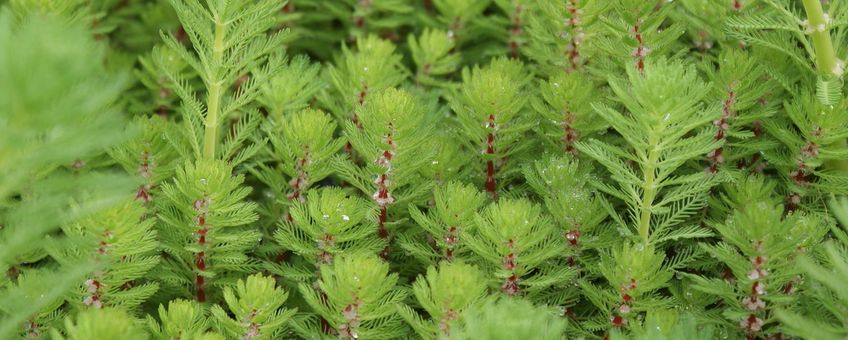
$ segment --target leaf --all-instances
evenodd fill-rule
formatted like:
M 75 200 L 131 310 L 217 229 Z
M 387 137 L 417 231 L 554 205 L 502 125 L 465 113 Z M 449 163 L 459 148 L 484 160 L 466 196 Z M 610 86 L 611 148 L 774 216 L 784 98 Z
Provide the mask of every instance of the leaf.
M 832 106 L 837 104 L 842 98 L 843 94 L 842 93 L 843 83 L 842 78 L 818 76 L 816 82 L 816 96 L 821 104 L 827 106 Z

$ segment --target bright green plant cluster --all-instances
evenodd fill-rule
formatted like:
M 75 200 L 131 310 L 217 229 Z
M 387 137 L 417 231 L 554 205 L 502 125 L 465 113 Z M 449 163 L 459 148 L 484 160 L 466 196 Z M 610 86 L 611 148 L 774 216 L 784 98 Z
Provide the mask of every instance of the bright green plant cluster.
M 331 0 L 37 0 L 0 0 L 0 339 L 696 339 L 845 339 L 848 333 L 848 90 L 844 80 L 848 47 L 848 0 Z

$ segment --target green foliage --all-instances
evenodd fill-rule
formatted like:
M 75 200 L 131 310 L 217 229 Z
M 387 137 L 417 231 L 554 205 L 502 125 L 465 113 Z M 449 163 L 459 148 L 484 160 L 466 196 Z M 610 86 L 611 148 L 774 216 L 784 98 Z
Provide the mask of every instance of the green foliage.
M 280 308 L 288 297 L 287 293 L 276 286 L 274 278 L 258 275 L 250 275 L 245 281 L 239 280 L 235 285 L 235 290 L 229 287 L 225 288 L 223 295 L 229 310 L 235 318 L 229 315 L 225 310 L 217 305 L 212 308 L 212 313 L 222 333 L 232 338 L 238 337 L 253 339 L 268 339 L 279 338 L 286 323 L 296 311 Z
M 848 244 L 848 234 L 845 230 L 847 223 L 848 201 L 844 198 L 832 200 L 830 206 L 839 221 L 842 228 L 835 228 L 831 230 L 837 237 L 837 241 L 829 241 L 820 249 L 819 254 L 810 254 L 821 258 L 821 265 L 813 257 L 805 255 L 799 258 L 797 263 L 800 268 L 811 280 L 810 287 L 802 292 L 803 296 L 800 306 L 790 309 L 782 309 L 775 312 L 777 318 L 782 324 L 786 332 L 806 339 L 836 339 L 846 336 L 848 331 L 843 322 L 847 312 L 845 308 L 848 303 L 848 293 L 844 285 L 840 285 L 841 280 L 848 278 L 848 263 L 846 263 L 846 244 Z
M 167 309 L 161 304 L 158 309 L 158 314 L 161 324 L 156 321 L 152 316 L 148 316 L 148 328 L 150 329 L 154 339 L 172 339 L 176 337 L 191 339 L 223 339 L 223 337 L 216 337 L 214 333 L 207 332 L 210 327 L 205 308 L 200 304 L 194 301 L 177 299 L 169 301 Z
M 479 37 L 485 33 L 484 25 L 489 20 L 481 14 L 491 5 L 491 0 L 474 1 L 456 0 L 433 0 L 432 5 L 436 13 L 435 17 L 427 16 L 422 16 L 421 20 L 428 26 L 438 28 L 447 31 L 449 36 L 458 47 L 464 47 L 480 41 Z
M 64 301 L 64 294 L 73 287 L 70 283 L 63 285 L 57 290 L 55 284 L 62 279 L 82 278 L 86 270 L 91 268 L 78 266 L 72 271 L 67 271 L 58 275 L 47 270 L 34 269 L 18 274 L 16 285 L 5 287 L 3 293 L 5 298 L 0 306 L 0 310 L 6 315 L 11 317 L 4 318 L 3 329 L 5 333 L 36 338 L 48 331 L 59 326 L 63 314 L 60 308 Z
M 318 76 L 320 68 L 315 64 L 310 63 L 308 58 L 300 55 L 292 59 L 276 72 L 268 82 L 261 84 L 261 94 L 256 100 L 269 110 L 269 115 L 277 120 L 283 120 L 283 113 L 290 113 L 301 109 L 307 106 L 309 101 L 313 100 L 322 87 L 323 83 Z
M 429 267 L 425 279 L 416 280 L 412 287 L 415 297 L 422 308 L 427 311 L 431 319 L 427 321 L 421 320 L 414 310 L 406 306 L 399 306 L 399 311 L 404 318 L 422 338 L 451 337 L 451 324 L 460 317 L 465 309 L 484 298 L 488 292 L 483 273 L 473 265 L 469 265 L 462 262 L 446 262 L 441 264 L 438 270 L 434 267 Z
M 173 176 L 176 165 L 177 153 L 173 143 L 181 143 L 176 137 L 177 126 L 159 117 L 137 117 L 128 128 L 142 131 L 136 137 L 125 142 L 109 152 L 110 157 L 116 161 L 127 173 L 132 174 L 142 181 L 137 190 L 135 198 L 143 204 L 147 205 L 159 196 L 159 185 Z M 148 207 L 152 209 L 152 203 Z
M 81 340 L 88 339 L 97 340 L 118 339 L 141 340 L 148 339 L 148 335 L 143 330 L 140 326 L 139 322 L 127 313 L 120 309 L 104 308 L 106 309 L 93 309 L 80 313 L 74 318 L 67 318 L 65 321 L 65 333 L 64 335 L 55 330 L 51 332 L 53 339 L 61 340 L 65 339 L 74 340 Z
M 389 240 L 394 232 L 388 228 L 397 225 L 390 219 L 390 208 L 418 202 L 430 188 L 431 182 L 421 181 L 420 170 L 431 161 L 424 144 L 430 135 L 424 113 L 425 107 L 410 92 L 390 88 L 371 96 L 367 103 L 356 110 L 357 123 L 346 122 L 344 132 L 351 146 L 364 160 L 364 164 L 358 167 L 351 159 L 337 159 L 335 166 L 340 177 L 365 194 L 370 196 L 374 204 L 380 208 L 380 214 L 378 218 L 377 235 L 384 240 Z M 383 257 L 388 256 L 388 246 L 381 252 Z
M 322 10 L 327 11 L 339 19 L 347 30 L 350 37 L 356 39 L 362 39 L 369 33 L 379 33 L 388 30 L 395 30 L 404 25 L 406 16 L 410 14 L 413 9 L 411 5 L 405 1 L 401 0 L 384 0 L 370 1 L 344 0 L 336 2 L 325 2 L 321 4 Z
M 825 163 L 845 159 L 846 149 L 842 141 L 842 136 L 848 135 L 848 121 L 844 114 L 848 100 L 844 100 L 825 106 L 809 92 L 802 92 L 793 102 L 784 104 L 787 120 L 771 120 L 765 124 L 766 131 L 787 148 L 766 155 L 768 160 L 772 162 L 787 179 L 791 191 L 804 195 L 814 190 L 843 194 L 845 188 L 841 185 L 846 179 L 843 173 L 830 173 L 822 167 Z
M 138 61 L 141 66 L 133 72 L 144 88 L 134 93 L 136 96 L 130 99 L 130 108 L 141 113 L 154 112 L 160 115 L 167 115 L 179 107 L 179 98 L 170 79 L 165 75 L 170 73 L 177 74 L 183 74 L 183 77 L 193 82 L 197 81 L 196 76 L 189 68 L 187 64 L 177 53 L 165 46 L 160 45 L 153 48 L 149 54 L 140 56 Z
M 606 105 L 595 105 L 596 112 L 619 133 L 628 147 L 627 149 L 597 140 L 591 140 L 577 144 L 578 150 L 595 159 L 608 169 L 617 187 L 598 181 L 598 189 L 625 203 L 626 215 L 612 214 L 623 232 L 631 233 L 630 228 L 635 225 L 637 239 L 644 243 L 656 243 L 683 238 L 701 237 L 710 235 L 694 226 L 676 230 L 671 228 L 695 214 L 705 203 L 705 192 L 713 185 L 715 178 L 700 172 L 680 174 L 675 171 L 690 160 L 698 158 L 721 145 L 704 126 L 716 118 L 719 110 L 715 107 L 703 107 L 700 102 L 707 90 L 693 68 L 674 61 L 661 60 L 645 62 L 643 70 L 633 66 L 627 69 L 627 83 L 622 79 L 612 78 L 608 81 L 612 89 L 629 113 L 625 115 Z M 636 167 L 628 166 L 631 161 Z
M 156 292 L 159 286 L 157 282 L 140 283 L 151 269 L 159 263 L 159 258 L 155 252 L 158 246 L 152 219 L 143 219 L 144 209 L 138 202 L 130 201 L 84 218 L 62 228 L 63 234 L 73 242 L 56 241 L 49 238 L 46 248 L 48 252 L 58 264 L 67 266 L 86 261 L 98 263 L 98 269 L 83 282 L 78 283 L 78 288 L 72 291 L 68 301 L 77 308 L 86 308 L 121 307 L 127 310 L 132 310 Z
M 165 67 L 165 62 L 159 61 L 161 71 L 170 81 L 182 101 L 186 125 L 185 131 L 195 157 L 215 158 L 220 157 L 232 158 L 236 165 L 255 152 L 259 145 L 243 150 L 238 149 L 258 123 L 256 115 L 253 111 L 244 111 L 237 129 L 229 135 L 222 148 L 215 150 L 219 140 L 219 127 L 231 116 L 242 111 L 261 94 L 261 84 L 265 84 L 283 66 L 283 58 L 271 54 L 274 48 L 284 43 L 287 36 L 284 32 L 268 35 L 264 33 L 275 24 L 274 12 L 279 9 L 279 2 L 268 0 L 250 4 L 241 4 L 220 0 L 207 0 L 205 6 L 198 0 L 172 0 L 172 4 L 193 47 L 196 55 L 188 51 L 173 34 L 162 34 L 165 45 L 172 50 L 190 67 L 198 74 L 206 90 L 206 105 L 199 102 L 193 90 L 178 71 Z
M 541 116 L 539 133 L 551 149 L 560 149 L 575 156 L 577 152 L 575 145 L 577 141 L 602 130 L 607 127 L 603 120 L 597 118 L 592 107 L 597 89 L 589 78 L 578 73 L 561 73 L 539 84 L 539 97 L 534 98 L 530 105 Z
M 409 215 L 424 231 L 426 235 L 414 235 L 417 237 L 408 237 L 401 240 L 401 246 L 410 254 L 423 261 L 434 264 L 442 260 L 451 261 L 456 258 L 466 258 L 469 251 L 465 245 L 465 240 L 475 228 L 474 219 L 475 214 L 484 204 L 486 199 L 484 195 L 475 188 L 458 182 L 451 182 L 444 186 L 437 187 L 433 195 L 435 203 L 429 214 L 425 214 L 415 206 L 410 205 Z M 426 247 L 421 244 L 421 237 L 431 237 L 436 242 L 436 247 Z
M 518 299 L 502 299 L 496 302 L 490 302 L 466 311 L 455 338 L 460 339 L 473 339 L 477 338 L 496 339 L 523 339 L 527 338 L 551 340 L 561 339 L 566 326 L 565 322 L 553 311 L 545 308 L 535 306 L 526 301 Z
M 396 48 L 393 44 L 369 34 L 368 38 L 358 39 L 354 51 L 344 45 L 334 64 L 326 70 L 331 88 L 322 92 L 320 98 L 323 103 L 340 121 L 351 120 L 357 122 L 356 110 L 370 100 L 370 96 L 385 89 L 397 86 L 407 77 L 406 72 L 401 63 L 402 59 L 400 55 L 395 52 Z
M 524 199 L 504 199 L 488 206 L 475 219 L 476 233 L 465 241 L 487 271 L 491 273 L 488 281 L 498 285 L 502 293 L 508 296 L 527 295 L 531 297 L 544 291 L 553 284 L 567 280 L 574 272 L 568 267 L 547 266 L 547 261 L 559 253 L 560 247 L 555 246 L 560 240 L 553 237 L 554 229 L 548 217 L 542 214 L 540 207 Z
M 463 144 L 477 156 L 480 177 L 485 178 L 485 189 L 493 198 L 497 198 L 498 186 L 496 177 L 508 177 L 519 169 L 513 163 L 505 161 L 527 150 L 530 145 L 521 137 L 536 123 L 534 118 L 524 112 L 528 94 L 525 87 L 531 78 L 521 62 L 507 59 L 495 59 L 485 68 L 475 67 L 471 69 L 466 68 L 462 72 L 463 83 L 460 90 L 451 99 L 451 107 L 456 113 L 464 133 Z
M 702 244 L 703 249 L 726 265 L 734 280 L 723 280 L 695 277 L 693 288 L 710 293 L 731 306 L 724 311 L 724 316 L 730 320 L 730 325 L 739 324 L 743 332 L 750 335 L 774 333 L 772 310 L 779 306 L 789 306 L 794 303 L 794 297 L 800 278 L 796 258 L 812 244 L 818 243 L 827 230 L 827 221 L 814 213 L 805 214 L 797 213 L 783 217 L 783 207 L 768 197 L 755 201 L 731 202 L 735 209 L 727 220 L 713 225 L 722 237 L 722 242 L 714 245 Z M 774 183 L 767 183 L 758 177 L 752 177 L 738 183 L 740 192 L 770 192 Z
M 670 22 L 667 19 L 673 7 L 667 5 L 635 0 L 617 0 L 610 3 L 608 8 L 613 14 L 598 18 L 602 27 L 599 35 L 591 45 L 593 50 L 598 50 L 590 53 L 601 53 L 611 58 L 612 64 L 604 61 L 605 57 L 600 57 L 601 67 L 621 70 L 621 62 L 616 65 L 615 61 L 628 60 L 627 66 L 640 70 L 644 69 L 646 60 L 650 60 L 652 55 L 666 55 L 672 53 L 679 38 L 684 32 L 681 24 Z
M 359 169 L 350 168 L 350 162 L 341 164 L 339 171 L 344 179 L 365 193 L 373 194 L 373 198 L 377 205 L 384 206 L 408 201 L 421 192 L 426 186 L 415 185 L 419 168 L 429 160 L 423 145 L 430 133 L 426 127 L 424 106 L 412 95 L 404 90 L 388 89 L 374 95 L 365 106 L 357 110 L 359 124 L 345 123 L 345 135 L 354 149 L 364 158 L 365 164 Z M 381 190 L 386 190 L 388 195 L 381 195 Z M 392 192 L 401 192 L 396 194 L 398 198 L 392 196 Z M 381 177 L 385 177 L 385 181 L 379 181 Z
M 844 77 L 848 38 L 848 0 L 565 0 L 350 0 L 328 1 L 296 0 L 0 0 L 0 338 L 307 339 L 657 339 L 768 338 L 841 339 L 846 337 L 848 217 L 848 99 Z
M 278 267 L 274 266 L 270 269 L 285 277 L 306 281 L 317 279 L 316 273 L 320 273 L 320 268 L 333 263 L 338 255 L 350 252 L 366 252 L 377 253 L 385 244 L 375 236 L 377 215 L 373 205 L 361 198 L 348 196 L 345 192 L 337 188 L 323 188 L 309 192 L 309 202 L 295 202 L 290 213 L 291 221 L 282 222 L 274 237 L 283 248 L 294 252 L 308 262 L 303 266 L 293 266 L 286 264 Z
M 586 297 L 601 310 L 602 318 L 592 320 L 597 326 L 590 324 L 590 327 L 598 327 L 604 324 L 609 324 L 615 328 L 620 328 L 639 321 L 641 313 L 669 307 L 668 302 L 658 295 L 657 291 L 667 286 L 673 275 L 672 267 L 666 262 L 664 254 L 660 253 L 652 246 L 648 246 L 638 243 L 634 245 L 627 244 L 602 253 L 599 271 L 606 279 L 610 287 L 606 288 L 592 287 L 586 282 L 580 282 L 585 290 Z
M 421 36 L 417 38 L 413 35 L 409 35 L 408 42 L 412 57 L 417 67 L 415 78 L 416 83 L 431 86 L 439 86 L 445 83 L 436 77 L 447 75 L 453 73 L 458 68 L 461 58 L 459 54 L 451 51 L 455 49 L 455 42 L 446 31 L 425 29 Z
M 326 338 L 354 338 L 385 339 L 394 338 L 406 332 L 400 318 L 396 313 L 395 305 L 403 300 L 407 294 L 405 290 L 396 288 L 398 277 L 395 273 L 389 274 L 389 266 L 374 255 L 366 255 L 353 253 L 336 259 L 331 266 L 322 266 L 320 273 L 321 278 L 317 285 L 317 289 L 305 284 L 299 284 L 300 291 L 313 311 L 327 322 L 332 329 L 333 336 L 324 334 Z M 305 337 L 322 333 L 316 319 L 310 319 L 302 324 L 294 326 Z
M 732 171 L 734 165 L 737 169 L 747 167 L 753 172 L 758 172 L 760 152 L 773 148 L 773 142 L 762 138 L 762 131 L 755 126 L 761 126 L 761 121 L 768 119 L 773 113 L 776 104 L 768 98 L 780 90 L 774 81 L 767 81 L 767 69 L 738 50 L 725 50 L 716 60 L 706 65 L 708 75 L 713 83 L 713 88 L 705 100 L 712 103 L 721 102 L 721 116 L 713 124 L 717 130 L 712 138 L 725 141 L 723 145 L 707 154 L 707 158 L 710 163 L 708 171 L 714 174 L 720 170 Z
M 75 163 L 85 166 L 82 160 L 102 153 L 123 139 L 123 120 L 116 114 L 113 106 L 126 82 L 125 74 L 107 71 L 101 62 L 106 54 L 104 46 L 93 41 L 82 28 L 61 18 L 33 17 L 17 25 L 8 9 L 0 12 L 0 134 L 0 235 L 0 271 L 7 273 L 0 281 L 4 303 L 0 313 L 0 338 L 23 333 L 39 335 L 46 333 L 45 323 L 58 317 L 55 311 L 62 302 L 61 298 L 93 269 L 93 264 L 87 261 L 65 265 L 35 265 L 46 258 L 41 238 L 60 226 L 114 205 L 125 199 L 133 183 L 127 178 L 108 171 L 97 171 L 74 174 L 68 167 Z
M 332 174 L 331 159 L 342 147 L 344 143 L 342 139 L 335 138 L 336 123 L 330 116 L 319 110 L 305 109 L 288 115 L 283 121 L 268 125 L 266 130 L 270 143 L 268 148 L 271 158 L 279 162 L 275 168 L 262 163 L 258 163 L 259 171 L 255 172 L 257 176 L 277 193 L 287 193 L 286 198 L 291 201 L 304 200 L 303 193 L 315 184 L 320 182 Z
M 651 313 L 647 315 L 644 327 L 636 327 L 630 337 L 625 336 L 620 332 L 612 332 L 610 339 L 637 339 L 641 340 L 656 339 L 666 340 L 675 339 L 695 339 L 700 340 L 715 339 L 716 335 L 715 328 L 709 325 L 705 326 L 699 326 L 696 317 L 689 314 L 679 314 L 673 310 L 657 310 L 656 313 Z
M 528 184 L 543 201 L 547 213 L 552 217 L 558 236 L 565 240 L 560 246 L 562 253 L 568 255 L 564 264 L 573 267 L 579 262 L 591 268 L 596 260 L 594 250 L 608 247 L 614 245 L 615 235 L 610 235 L 610 229 L 603 223 L 608 215 L 603 203 L 603 199 L 598 195 L 594 194 L 590 184 L 594 179 L 590 168 L 566 157 L 551 157 L 536 162 L 525 168 L 525 177 Z M 565 290 L 557 300 L 561 302 L 573 295 L 574 291 Z
M 529 37 L 526 47 L 522 51 L 527 57 L 537 62 L 540 69 L 546 74 L 553 76 L 563 74 L 563 72 L 571 72 L 583 70 L 590 58 L 586 51 L 584 42 L 593 40 L 593 35 L 598 34 L 590 28 L 596 23 L 600 13 L 606 6 L 604 1 L 567 1 L 564 6 L 561 1 L 545 0 L 536 2 L 533 14 L 528 17 L 527 33 Z
M 232 168 L 223 161 L 211 160 L 200 160 L 195 163 L 187 163 L 177 169 L 173 183 L 162 184 L 161 219 L 164 225 L 160 229 L 162 248 L 170 257 L 163 263 L 159 280 L 178 296 L 190 296 L 193 290 L 201 303 L 206 300 L 207 290 L 213 290 L 213 294 L 235 281 L 237 274 L 257 269 L 258 263 L 245 254 L 260 240 L 260 234 L 255 230 L 242 227 L 257 219 L 254 203 L 243 201 L 251 189 L 242 186 L 243 176 L 232 176 Z

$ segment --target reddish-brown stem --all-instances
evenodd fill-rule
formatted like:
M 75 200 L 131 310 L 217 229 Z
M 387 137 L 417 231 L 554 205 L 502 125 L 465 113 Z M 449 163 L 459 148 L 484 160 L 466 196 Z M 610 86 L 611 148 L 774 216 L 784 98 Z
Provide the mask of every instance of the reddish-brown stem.
M 496 172 L 493 156 L 495 155 L 494 143 L 495 139 L 494 133 L 495 127 L 495 119 L 494 115 L 490 115 L 488 119 L 487 126 L 490 130 L 487 136 L 486 143 L 486 148 L 485 152 L 490 158 L 487 162 L 486 174 L 485 189 L 489 193 L 493 200 L 497 200 L 498 196 L 495 176 Z
M 362 28 L 365 26 L 366 22 L 366 18 L 363 16 L 359 15 L 355 15 L 353 18 L 354 26 L 358 28 Z M 372 0 L 359 0 L 357 6 L 357 7 L 361 8 L 364 12 L 367 12 L 368 8 L 372 5 Z
M 206 302 L 205 277 L 201 274 L 208 269 L 207 254 L 205 250 L 208 246 L 208 239 L 207 239 L 209 230 L 206 224 L 206 217 L 209 201 L 209 197 L 204 195 L 204 198 L 195 201 L 193 207 L 198 213 L 195 222 L 198 228 L 197 233 L 197 243 L 203 250 L 195 254 L 194 264 L 197 271 L 195 279 L 196 293 L 196 300 L 199 302 Z
M 361 106 L 363 106 L 368 95 L 368 85 L 362 82 L 360 91 L 357 96 L 357 103 Z M 360 131 L 363 127 L 355 111 L 351 116 L 351 120 L 354 125 Z M 346 153 L 353 157 L 352 143 L 348 142 L 345 145 L 344 149 Z
M 743 7 L 743 4 L 741 0 L 733 0 L 731 5 L 731 9 L 738 12 L 739 11 L 741 11 Z
M 37 322 L 36 323 L 35 319 L 31 319 L 27 321 L 26 331 L 29 338 L 38 338 L 40 337 L 42 333 Z
M 359 93 L 357 96 L 357 102 L 360 106 L 364 105 L 366 98 L 368 94 L 368 85 L 363 82 Z M 352 144 L 350 142 L 346 142 L 343 148 L 344 151 L 353 162 L 359 163 L 354 155 Z M 354 125 L 358 131 L 361 131 L 362 125 L 356 113 L 352 111 L 351 116 L 351 120 Z M 347 188 L 348 184 L 346 181 L 342 181 L 340 185 Z
M 502 268 L 508 271 L 513 271 L 511 276 L 507 278 L 501 286 L 501 289 L 503 293 L 509 296 L 514 296 L 520 293 L 519 283 L 520 279 L 514 271 L 517 265 L 516 262 L 516 256 L 514 252 L 515 241 L 511 239 L 507 241 L 507 246 L 511 252 L 502 258 Z
M 505 282 L 501 285 L 501 289 L 503 293 L 509 296 L 514 296 L 520 293 L 520 288 L 518 284 L 519 280 L 517 275 L 513 274 L 505 280 Z
M 448 37 L 454 41 L 454 45 L 449 52 L 451 53 L 455 53 L 460 44 L 460 37 L 461 39 L 460 33 L 464 26 L 463 22 L 460 17 L 454 17 L 450 25 L 450 29 L 448 32 Z
M 644 61 L 645 57 L 651 50 L 645 46 L 644 47 L 643 34 L 641 31 L 641 19 L 637 19 L 637 21 L 631 31 L 632 32 L 637 43 L 637 47 L 632 51 L 632 56 L 636 58 L 636 68 L 640 73 L 644 71 Z
M 750 257 L 750 261 L 752 265 L 751 270 L 747 275 L 748 279 L 753 280 L 750 291 L 749 296 L 743 299 L 742 303 L 744 308 L 750 312 L 748 316 L 740 322 L 740 325 L 747 336 L 755 338 L 757 333 L 760 331 L 765 321 L 757 317 L 756 313 L 766 308 L 766 302 L 759 297 L 766 293 L 766 286 L 759 280 L 763 279 L 769 275 L 768 271 L 764 267 L 767 260 L 766 256 L 762 255 Z M 763 240 L 754 242 L 754 249 L 759 253 L 762 249 Z
M 153 165 L 150 159 L 150 155 L 148 151 L 144 151 L 141 156 L 138 172 L 139 175 L 146 180 L 149 180 L 152 175 L 152 171 Z M 139 186 L 135 198 L 145 204 L 149 203 L 152 200 L 150 192 L 152 186 L 150 183 L 146 183 Z
M 521 24 L 522 26 L 521 15 L 524 7 L 520 5 L 516 5 L 514 9 L 511 29 L 510 30 L 510 36 L 508 44 L 513 58 L 517 58 L 519 55 L 519 45 L 518 38 L 522 32 Z
M 566 239 L 569 243 L 571 247 L 575 249 L 575 254 L 579 249 L 579 241 L 581 234 L 580 230 L 576 227 L 565 234 Z M 567 257 L 567 264 L 569 267 L 573 267 L 576 265 L 575 256 L 574 255 Z
M 813 142 L 808 142 L 801 149 L 796 160 L 797 169 L 788 175 L 798 186 L 807 186 L 810 182 L 810 170 L 806 164 L 806 161 L 819 155 L 819 149 L 817 144 Z M 801 196 L 797 193 L 791 193 L 787 199 L 786 210 L 790 212 L 796 210 L 801 200 Z M 819 129 L 813 132 L 814 134 L 821 133 Z
M 301 191 L 307 186 L 307 181 L 308 179 L 307 174 L 305 171 L 305 167 L 309 162 L 309 150 L 308 146 L 304 146 L 304 156 L 296 162 L 296 168 L 297 176 L 290 181 L 289 183 L 293 191 L 286 197 L 292 201 L 298 201 L 302 202 L 306 200 L 302 197 Z
M 320 322 L 322 333 L 327 334 L 332 334 L 332 333 L 334 329 L 333 328 L 328 321 L 322 315 L 320 318 Z M 320 294 L 321 303 L 324 305 L 327 305 L 327 297 L 326 293 L 322 292 Z
M 16 281 L 20 273 L 18 267 L 14 265 L 11 265 L 7 271 L 7 277 L 12 281 Z
M 288 251 L 280 251 L 275 257 L 275 259 L 274 259 L 276 263 L 281 264 L 285 262 L 287 260 L 289 253 Z
M 496 188 L 494 163 L 493 160 L 487 160 L 487 176 L 485 186 L 487 191 L 491 196 L 493 200 L 497 200 L 498 196 Z
M 142 204 L 146 204 L 150 202 L 151 200 L 150 189 L 151 189 L 149 184 L 143 184 L 145 185 L 140 185 L 137 190 L 137 192 L 135 196 L 135 199 L 139 200 Z
M 637 281 L 631 278 L 630 281 L 624 284 L 619 288 L 620 292 L 620 304 L 611 320 L 612 326 L 617 328 L 627 326 L 627 319 L 624 317 L 631 312 L 631 306 L 634 299 L 630 294 L 633 290 L 637 288 Z
M 731 89 L 728 93 L 727 99 L 723 103 L 722 115 L 718 120 L 714 121 L 714 124 L 718 129 L 714 136 L 714 140 L 719 141 L 726 140 L 730 125 L 730 121 L 734 116 L 733 106 L 736 101 L 736 93 Z M 711 174 L 715 174 L 718 171 L 720 166 L 724 163 L 725 159 L 723 155 L 723 147 L 719 147 L 707 154 L 707 157 L 710 162 L 707 172 Z
M 389 247 L 388 242 L 390 237 L 388 231 L 385 226 L 388 218 L 388 206 L 394 203 L 394 199 L 390 192 L 390 177 L 393 167 L 392 162 L 395 156 L 395 151 L 397 147 L 394 135 L 394 128 L 392 123 L 388 123 L 389 132 L 385 136 L 384 141 L 387 146 L 378 156 L 375 163 L 384 168 L 385 172 L 379 175 L 375 181 L 377 185 L 377 192 L 373 193 L 373 198 L 380 208 L 380 213 L 378 223 L 378 236 L 387 242 L 387 244 L 380 254 L 381 258 L 388 259 Z
M 389 239 L 389 235 L 388 230 L 384 227 L 387 220 L 387 210 L 386 206 L 381 207 L 379 219 L 378 224 L 378 236 L 387 242 L 383 249 L 380 253 L 380 257 L 384 259 L 388 259 L 390 248 L 388 243 Z
M 577 140 L 578 136 L 576 129 L 573 128 L 573 124 L 575 120 L 575 115 L 571 112 L 566 110 L 564 113 L 564 118 L 561 126 L 564 132 L 562 139 L 564 146 L 565 152 L 575 156 L 577 155 L 577 150 L 574 145 Z
M 458 242 L 458 229 L 456 226 L 452 226 L 448 229 L 448 233 L 445 236 L 446 249 L 445 250 L 445 259 L 451 262 L 454 258 L 454 249 Z
M 205 282 L 205 278 L 199 274 L 196 277 L 196 283 L 195 281 L 196 289 L 196 299 L 197 301 L 202 303 L 206 301 Z
M 569 18 L 565 23 L 566 27 L 572 28 L 571 37 L 566 47 L 566 56 L 568 57 L 569 67 L 566 71 L 569 72 L 575 71 L 580 68 L 581 58 L 579 51 L 579 47 L 582 42 L 584 35 L 581 25 L 581 11 L 579 8 L 578 0 L 570 0 L 566 5 L 566 10 L 569 14 Z
M 380 213 L 378 221 L 378 236 L 382 239 L 387 240 L 389 236 L 388 233 L 387 229 L 385 228 L 385 224 L 387 220 L 387 208 L 384 206 L 380 208 Z

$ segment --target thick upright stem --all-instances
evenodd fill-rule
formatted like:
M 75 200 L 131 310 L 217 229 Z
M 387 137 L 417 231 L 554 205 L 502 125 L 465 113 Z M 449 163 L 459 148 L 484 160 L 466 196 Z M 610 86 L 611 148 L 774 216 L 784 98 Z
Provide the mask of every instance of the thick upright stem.
M 213 68 L 210 75 L 210 80 L 207 102 L 207 111 L 205 125 L 203 152 L 204 157 L 210 159 L 215 158 L 215 149 L 217 144 L 220 108 L 223 80 L 218 78 L 221 64 L 223 59 L 224 47 L 225 25 L 220 22 L 216 22 L 215 27 L 215 36 L 212 59 L 211 63 Z
M 802 0 L 806 12 L 813 42 L 813 47 L 816 54 L 816 67 L 820 74 L 828 76 L 834 76 L 841 77 L 844 71 L 840 65 L 834 49 L 829 30 L 828 23 L 819 0 Z M 826 162 L 826 166 L 831 169 L 842 171 L 848 171 L 848 163 L 844 160 L 833 160 Z M 837 142 L 839 146 L 844 147 L 848 144 L 845 140 Z
M 802 0 L 808 18 L 808 22 L 812 31 L 811 36 L 816 56 L 816 62 L 817 68 L 821 74 L 841 76 L 841 72 L 837 66 L 838 62 L 827 25 L 828 23 L 823 12 L 820 0 Z
M 658 149 L 658 142 L 653 131 L 648 141 L 648 159 L 643 169 L 643 173 L 645 180 L 642 189 L 643 189 L 639 224 L 638 229 L 640 237 L 645 244 L 649 242 L 650 222 L 653 208 L 653 204 L 656 194 L 656 188 L 655 184 L 657 163 L 659 159 L 660 153 Z

